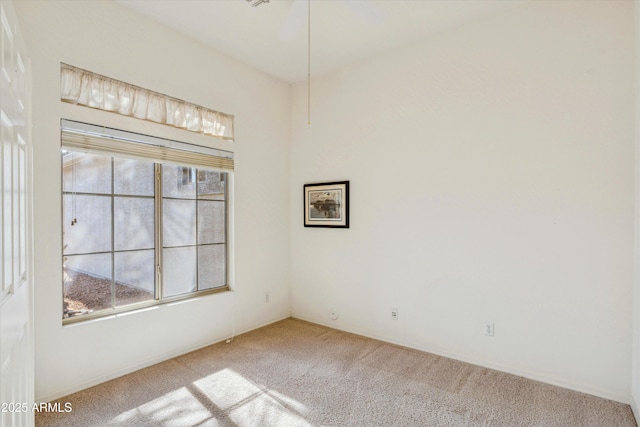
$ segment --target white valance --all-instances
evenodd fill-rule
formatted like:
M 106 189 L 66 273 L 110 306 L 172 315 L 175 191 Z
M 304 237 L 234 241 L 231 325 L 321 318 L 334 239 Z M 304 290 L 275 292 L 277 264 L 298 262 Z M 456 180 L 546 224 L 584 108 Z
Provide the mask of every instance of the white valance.
M 67 102 L 104 110 L 168 125 L 228 140 L 234 140 L 234 116 L 215 111 L 155 92 L 119 81 L 75 67 L 65 64 L 61 64 L 61 100 Z

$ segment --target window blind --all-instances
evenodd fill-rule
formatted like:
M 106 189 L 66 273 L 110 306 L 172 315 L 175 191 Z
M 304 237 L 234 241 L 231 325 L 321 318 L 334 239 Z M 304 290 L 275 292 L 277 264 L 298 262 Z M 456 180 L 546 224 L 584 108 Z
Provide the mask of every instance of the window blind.
M 205 147 L 144 135 L 83 123 L 66 120 L 61 120 L 61 134 L 62 148 L 79 151 L 150 160 L 160 163 L 168 163 L 224 171 L 233 171 L 234 167 L 233 153 L 226 151 Z

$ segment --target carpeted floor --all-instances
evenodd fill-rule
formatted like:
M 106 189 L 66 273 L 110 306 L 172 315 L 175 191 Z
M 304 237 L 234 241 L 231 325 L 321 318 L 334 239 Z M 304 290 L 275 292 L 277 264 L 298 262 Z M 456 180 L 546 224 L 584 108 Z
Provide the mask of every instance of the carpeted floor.
M 71 403 L 72 411 L 67 413 L 39 413 L 36 417 L 36 426 L 308 426 L 604 426 L 636 426 L 631 409 L 626 405 L 434 355 L 393 345 L 294 319 L 288 319 L 236 337 L 230 344 L 220 343 L 150 367 L 60 399 L 61 407 Z

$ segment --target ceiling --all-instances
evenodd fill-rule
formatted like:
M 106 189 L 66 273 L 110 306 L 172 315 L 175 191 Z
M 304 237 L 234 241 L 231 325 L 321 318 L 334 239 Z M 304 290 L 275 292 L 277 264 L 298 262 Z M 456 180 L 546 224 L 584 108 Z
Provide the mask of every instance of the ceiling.
M 308 13 L 307 0 L 274 0 L 254 7 L 246 0 L 113 0 L 122 5 L 170 27 L 236 59 L 253 66 L 286 82 L 293 83 L 307 79 Z M 311 77 L 317 77 L 363 59 L 428 37 L 437 32 L 497 13 L 521 4 L 524 0 L 311 0 Z

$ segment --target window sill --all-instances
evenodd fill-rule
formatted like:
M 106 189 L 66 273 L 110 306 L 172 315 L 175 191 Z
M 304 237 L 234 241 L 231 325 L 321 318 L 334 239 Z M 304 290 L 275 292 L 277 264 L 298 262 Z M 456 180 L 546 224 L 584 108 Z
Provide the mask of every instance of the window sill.
M 229 286 L 222 287 L 166 298 L 161 301 L 157 300 L 143 302 L 120 307 L 113 309 L 108 309 L 97 311 L 84 315 L 70 317 L 62 319 L 62 323 L 63 327 L 73 326 L 81 324 L 93 323 L 104 320 L 113 319 L 156 309 L 163 305 L 170 306 L 197 300 L 201 297 L 231 290 Z

